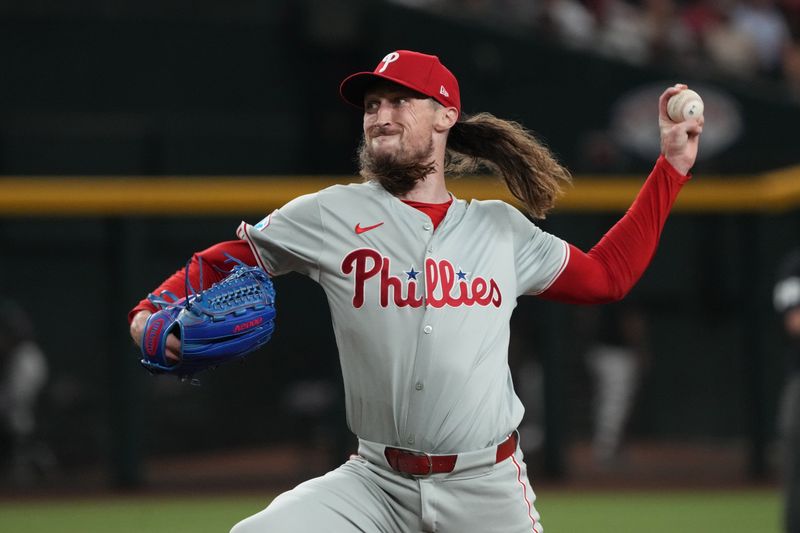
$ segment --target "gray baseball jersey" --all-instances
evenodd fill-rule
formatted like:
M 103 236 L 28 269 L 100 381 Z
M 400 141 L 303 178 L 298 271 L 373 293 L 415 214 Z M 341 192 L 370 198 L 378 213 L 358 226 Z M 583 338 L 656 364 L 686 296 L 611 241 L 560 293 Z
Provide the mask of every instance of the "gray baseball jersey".
M 376 183 L 336 186 L 297 198 L 253 226 L 242 222 L 237 235 L 249 242 L 260 265 L 275 276 L 294 270 L 310 277 L 323 286 L 328 299 L 343 372 L 348 423 L 352 431 L 364 440 L 439 454 L 479 450 L 502 441 L 520 423 L 524 409 L 514 391 L 507 361 L 510 317 L 519 295 L 542 293 L 559 275 L 569 258 L 566 242 L 539 229 L 512 206 L 500 201 L 467 201 L 455 199 L 435 232 L 430 217 L 393 196 Z

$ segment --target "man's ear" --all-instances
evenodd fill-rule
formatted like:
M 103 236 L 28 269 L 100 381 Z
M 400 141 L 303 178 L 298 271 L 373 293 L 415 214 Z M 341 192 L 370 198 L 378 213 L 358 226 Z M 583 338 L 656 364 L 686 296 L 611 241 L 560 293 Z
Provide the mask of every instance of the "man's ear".
M 457 121 L 458 117 L 458 110 L 454 107 L 441 107 L 437 110 L 436 119 L 434 123 L 434 128 L 436 131 L 441 133 L 446 131 L 453 127 Z

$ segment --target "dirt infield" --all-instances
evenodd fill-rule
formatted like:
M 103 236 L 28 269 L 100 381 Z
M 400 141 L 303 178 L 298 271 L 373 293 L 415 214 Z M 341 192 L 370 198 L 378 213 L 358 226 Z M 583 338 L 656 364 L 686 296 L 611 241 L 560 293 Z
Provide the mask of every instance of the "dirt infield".
M 528 458 L 532 480 L 536 486 L 566 489 L 699 489 L 740 488 L 775 485 L 775 474 L 763 480 L 752 480 L 748 474 L 746 450 L 743 444 L 732 443 L 727 445 L 698 443 L 638 442 L 629 446 L 626 454 L 614 465 L 598 465 L 593 462 L 590 446 L 583 442 L 572 446 L 566 455 L 567 473 L 562 479 L 552 479 L 542 474 L 541 459 L 535 455 Z M 266 449 L 250 449 L 192 456 L 183 458 L 156 458 L 148 461 L 147 478 L 149 487 L 187 488 L 198 491 L 199 487 L 241 489 L 287 488 L 307 479 L 323 474 L 348 458 L 330 458 L 328 451 L 319 449 L 283 446 Z
M 545 490 L 640 490 L 731 489 L 761 487 L 769 488 L 777 485 L 777 466 L 767 479 L 754 480 L 748 475 L 746 449 L 743 444 L 638 442 L 631 445 L 621 460 L 611 465 L 598 465 L 593 462 L 590 447 L 585 443 L 578 443 L 570 447 L 566 455 L 566 475 L 559 479 L 547 478 L 539 456 L 531 454 L 527 459 L 534 487 Z M 230 492 L 276 493 L 287 489 L 304 480 L 321 475 L 345 461 L 347 457 L 332 457 L 330 450 L 284 445 L 253 449 L 242 449 L 174 456 L 152 457 L 145 461 L 140 484 L 127 488 L 125 492 L 187 494 Z M 47 496 L 113 493 L 118 489 L 106 465 L 98 464 L 62 470 L 22 486 L 5 479 L 0 486 L 0 498 Z

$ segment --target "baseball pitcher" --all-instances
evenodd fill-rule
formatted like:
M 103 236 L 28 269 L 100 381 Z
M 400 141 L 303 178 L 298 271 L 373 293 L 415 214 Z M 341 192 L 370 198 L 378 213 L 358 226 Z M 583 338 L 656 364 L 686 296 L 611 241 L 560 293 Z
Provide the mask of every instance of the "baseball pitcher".
M 371 72 L 359 72 L 343 80 L 339 91 L 345 101 L 363 110 L 363 138 L 358 152 L 363 183 L 334 186 L 289 202 L 256 224 L 241 223 L 236 233 L 240 240 L 221 243 L 196 254 L 186 270 L 180 270 L 156 290 L 180 294 L 185 285 L 220 280 L 219 267 L 230 255 L 276 276 L 295 270 L 320 283 L 327 294 L 343 372 L 348 426 L 359 437 L 358 453 L 336 470 L 302 484 L 276 498 L 266 509 L 234 526 L 233 533 L 478 532 L 541 533 L 543 529 L 516 431 L 524 408 L 515 394 L 507 361 L 510 317 L 520 295 L 533 295 L 562 302 L 597 303 L 620 300 L 639 279 L 654 254 L 666 217 L 696 158 L 703 117 L 676 122 L 667 117 L 667 100 L 687 87 L 679 84 L 664 91 L 657 106 L 662 152 L 631 208 L 588 253 L 540 229 L 518 210 L 502 201 L 468 201 L 449 194 L 445 176 L 472 171 L 480 164 L 499 174 L 530 215 L 542 219 L 571 175 L 532 134 L 518 124 L 483 113 L 468 117 L 462 111 L 458 81 L 436 56 L 399 49 L 386 55 Z M 132 336 L 138 343 L 154 305 L 145 299 L 130 314 Z M 170 362 L 180 364 L 180 340 L 170 335 L 164 349 Z

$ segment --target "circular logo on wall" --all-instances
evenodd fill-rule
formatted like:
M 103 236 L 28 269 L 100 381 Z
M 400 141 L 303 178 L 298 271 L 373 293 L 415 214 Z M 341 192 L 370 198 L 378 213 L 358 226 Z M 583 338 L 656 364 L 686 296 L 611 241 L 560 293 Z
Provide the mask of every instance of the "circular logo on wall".
M 657 105 L 658 99 L 664 88 L 670 86 L 671 82 L 659 82 L 638 87 L 624 94 L 612 105 L 610 129 L 615 142 L 623 149 L 649 161 L 660 149 L 660 135 L 657 122 Z M 698 161 L 710 159 L 731 146 L 738 140 L 742 133 L 743 121 L 739 105 L 729 94 L 708 84 L 696 83 L 689 83 L 689 87 L 701 95 L 705 105 L 704 115 L 705 121 Z

